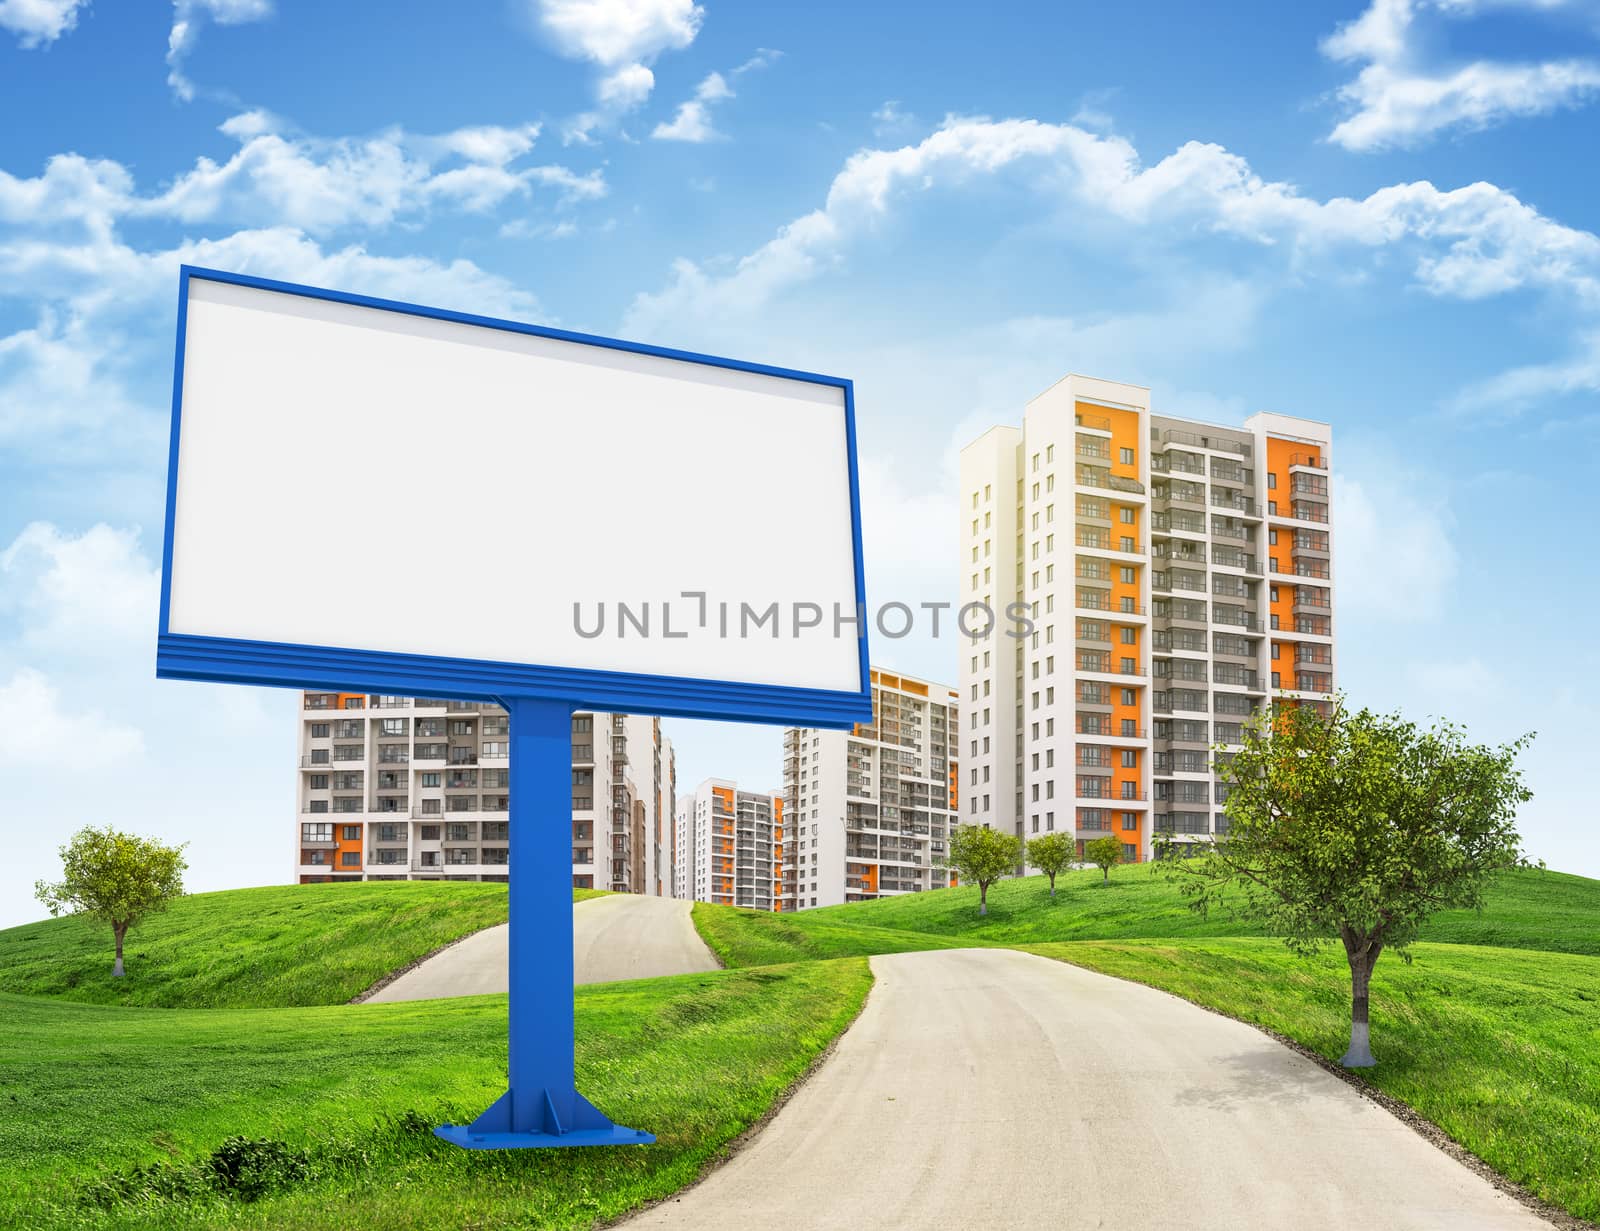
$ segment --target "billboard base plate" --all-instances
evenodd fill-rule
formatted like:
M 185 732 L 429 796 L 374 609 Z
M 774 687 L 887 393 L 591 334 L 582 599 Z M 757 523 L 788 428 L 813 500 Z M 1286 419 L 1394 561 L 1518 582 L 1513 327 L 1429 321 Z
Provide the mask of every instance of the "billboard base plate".
M 657 1139 L 650 1133 L 615 1125 L 602 1129 L 580 1129 L 562 1134 L 539 1132 L 477 1132 L 470 1126 L 447 1125 L 434 1129 L 435 1135 L 457 1146 L 468 1149 L 541 1149 L 577 1147 L 646 1145 Z
M 448 1125 L 435 1128 L 435 1135 L 459 1147 L 470 1149 L 565 1148 L 572 1147 L 648 1145 L 656 1140 L 652 1133 L 616 1125 L 580 1094 L 568 1088 L 558 1102 L 568 1109 L 564 1117 L 557 1112 L 557 1103 L 548 1088 L 537 1090 L 530 1099 L 525 1089 L 520 1099 L 514 1090 L 508 1090 L 470 1126 Z

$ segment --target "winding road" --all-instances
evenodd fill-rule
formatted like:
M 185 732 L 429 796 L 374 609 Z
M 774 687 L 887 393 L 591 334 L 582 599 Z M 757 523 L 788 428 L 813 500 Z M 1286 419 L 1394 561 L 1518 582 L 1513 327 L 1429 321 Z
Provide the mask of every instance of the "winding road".
M 629 1220 L 629 1228 L 741 1229 L 759 1225 L 825 1231 L 848 1228 L 1100 1228 L 1117 1231 L 1226 1228 L 1230 1231 L 1534 1231 L 1550 1226 L 1340 1080 L 1260 1032 L 1161 992 L 1028 954 L 1004 950 L 956 950 L 873 957 L 876 982 L 865 1009 L 831 1056 L 747 1145 L 702 1182 Z
M 577 985 L 714 970 L 719 965 L 692 925 L 690 902 L 637 895 L 615 894 L 588 899 L 574 905 L 574 962 Z M 477 932 L 428 959 L 370 996 L 369 1004 L 507 992 L 508 928 L 502 925 Z

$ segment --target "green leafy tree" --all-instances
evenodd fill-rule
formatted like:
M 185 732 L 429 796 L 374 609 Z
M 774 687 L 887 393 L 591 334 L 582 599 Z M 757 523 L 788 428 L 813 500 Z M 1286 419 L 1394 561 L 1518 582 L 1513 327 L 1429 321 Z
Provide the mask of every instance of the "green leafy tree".
M 980 916 L 987 915 L 987 893 L 989 886 L 1001 877 L 1016 870 L 1022 858 L 1023 843 L 1017 836 L 978 825 L 965 825 L 957 828 L 951 835 L 946 865 L 957 872 L 963 881 L 976 883 L 980 890 Z
M 1103 875 L 1103 885 L 1109 883 L 1109 869 L 1120 863 L 1123 855 L 1122 844 L 1113 834 L 1086 842 L 1084 852 L 1087 860 L 1101 868 Z
M 1165 859 L 1162 864 L 1201 913 L 1224 903 L 1237 915 L 1262 922 L 1295 952 L 1310 953 L 1335 936 L 1342 942 L 1351 973 L 1352 1021 L 1350 1045 L 1341 1062 L 1348 1067 L 1370 1067 L 1369 988 L 1374 967 L 1384 949 L 1394 949 L 1409 963 L 1407 948 L 1428 916 L 1443 908 L 1481 908 L 1485 887 L 1496 873 L 1523 863 L 1515 821 L 1517 806 L 1531 798 L 1514 763 L 1533 736 L 1497 747 L 1469 745 L 1460 727 L 1444 722 L 1425 730 L 1399 716 L 1347 711 L 1341 698 L 1325 714 L 1313 706 L 1283 702 L 1247 724 L 1241 751 L 1219 764 L 1219 775 L 1228 786 L 1226 837 L 1200 844 L 1193 857 Z
M 123 945 L 127 931 L 149 915 L 164 910 L 172 900 L 183 894 L 182 873 L 188 868 L 182 854 L 184 846 L 173 847 L 109 828 L 85 827 L 60 849 L 64 876 L 58 883 L 36 882 L 35 894 L 53 915 L 82 914 L 104 921 L 112 928 L 115 944 L 114 977 L 124 976 Z
M 1064 870 L 1075 860 L 1074 842 L 1068 835 L 1058 832 L 1032 839 L 1026 845 L 1027 861 L 1049 877 L 1050 897 L 1054 899 L 1057 875 Z

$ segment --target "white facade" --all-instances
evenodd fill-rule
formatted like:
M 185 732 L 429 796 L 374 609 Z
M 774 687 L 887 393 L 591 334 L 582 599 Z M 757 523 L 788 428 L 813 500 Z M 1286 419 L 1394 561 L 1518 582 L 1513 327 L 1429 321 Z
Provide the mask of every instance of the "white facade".
M 353 693 L 308 692 L 303 695 L 296 788 L 294 874 L 299 881 L 410 879 L 506 880 L 509 863 L 509 718 L 501 707 L 485 703 Z M 574 885 L 656 894 L 670 890 L 648 873 L 662 856 L 654 845 L 655 775 L 659 764 L 663 791 L 670 792 L 675 776 L 671 746 L 654 719 L 581 712 L 572 718 L 571 818 Z
M 1303 607 L 1331 611 L 1331 567 L 1327 564 L 1326 426 L 1282 415 L 1257 415 L 1239 429 L 1152 416 L 1147 389 L 1070 375 L 1027 404 L 1022 429 L 995 428 L 964 448 L 961 458 L 960 602 L 980 604 L 998 617 L 991 631 L 963 639 L 961 662 L 963 789 L 961 821 L 1001 827 L 1026 839 L 1050 832 L 1070 832 L 1079 842 L 1114 834 L 1130 861 L 1150 858 L 1156 834 L 1215 833 L 1226 824 L 1211 765 L 1213 744 L 1238 741 L 1238 725 L 1268 701 L 1272 671 L 1291 657 L 1306 667 L 1285 685 L 1308 684 L 1297 695 L 1312 701 L 1332 690 L 1331 620 L 1291 615 Z M 1268 516 L 1268 481 L 1292 490 L 1300 510 L 1323 521 Z M 1276 585 L 1262 569 L 1275 558 L 1292 581 Z M 1267 541 L 1298 532 L 1292 551 Z M 1026 629 L 1008 617 L 1008 607 L 1031 621 Z
M 746 792 L 728 779 L 708 778 L 684 799 L 683 808 L 691 853 L 685 872 L 694 900 L 767 911 L 776 909 L 781 852 L 785 833 L 783 796 L 775 792 Z
M 956 691 L 947 686 L 876 669 L 872 670 L 873 723 L 845 731 L 793 728 L 784 733 L 785 836 L 780 910 L 788 911 L 947 887 L 950 875 L 941 865 L 956 815 L 959 708 Z

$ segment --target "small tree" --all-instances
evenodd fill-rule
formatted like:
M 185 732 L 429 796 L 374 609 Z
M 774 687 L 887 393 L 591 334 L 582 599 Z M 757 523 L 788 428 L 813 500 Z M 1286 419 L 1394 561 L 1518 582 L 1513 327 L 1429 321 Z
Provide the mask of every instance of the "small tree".
M 148 915 L 164 910 L 173 899 L 183 894 L 182 874 L 188 866 L 182 856 L 183 846 L 169 847 L 155 841 L 107 828 L 86 827 L 75 834 L 67 845 L 60 848 L 64 877 L 59 883 L 36 882 L 35 894 L 53 916 L 65 913 L 84 914 L 110 924 L 115 942 L 114 978 L 124 976 L 123 945 L 127 931 Z
M 1118 838 L 1113 835 L 1108 835 L 1085 843 L 1085 856 L 1088 861 L 1100 867 L 1103 874 L 1103 886 L 1109 883 L 1109 869 L 1120 863 L 1123 855 L 1122 844 Z
M 1310 953 L 1335 935 L 1342 942 L 1352 975 L 1351 1044 L 1340 1062 L 1348 1067 L 1370 1067 L 1369 988 L 1374 965 L 1387 947 L 1409 962 L 1407 948 L 1428 916 L 1442 908 L 1481 908 L 1485 886 L 1496 872 L 1522 863 L 1514 822 L 1517 806 L 1531 798 L 1513 762 L 1533 736 L 1498 747 L 1468 745 L 1460 728 L 1445 722 L 1425 731 L 1395 715 L 1347 712 L 1341 698 L 1326 715 L 1308 704 L 1282 703 L 1246 725 L 1244 747 L 1228 761 L 1219 760 L 1219 775 L 1229 787 L 1227 836 L 1199 846 L 1196 857 L 1162 861 L 1199 912 L 1225 902 L 1238 914 L 1264 923 L 1295 952 Z
M 987 890 L 994 881 L 1016 869 L 1022 857 L 1023 843 L 1017 836 L 978 825 L 965 825 L 957 828 L 951 835 L 946 864 L 958 873 L 963 880 L 975 882 L 980 890 L 980 916 L 987 915 Z
M 1050 897 L 1054 899 L 1056 877 L 1073 862 L 1075 855 L 1073 840 L 1065 834 L 1058 832 L 1031 839 L 1026 846 L 1027 861 L 1049 877 Z

